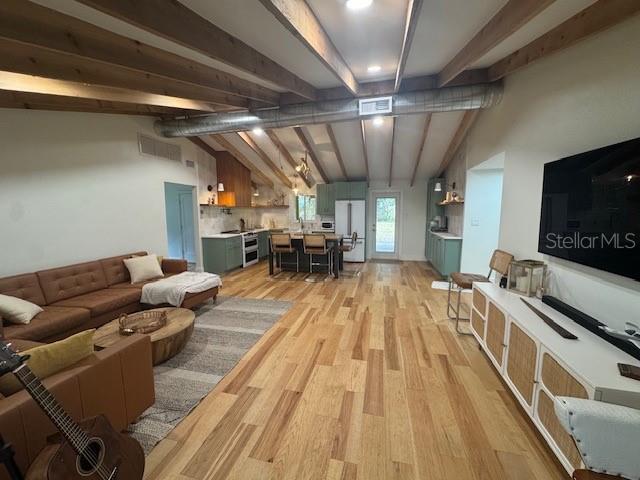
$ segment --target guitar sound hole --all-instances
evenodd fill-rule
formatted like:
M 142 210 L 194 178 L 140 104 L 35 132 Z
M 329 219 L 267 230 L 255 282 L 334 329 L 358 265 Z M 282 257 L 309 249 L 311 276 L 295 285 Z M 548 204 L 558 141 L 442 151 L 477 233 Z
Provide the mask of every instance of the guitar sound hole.
M 104 457 L 104 445 L 100 439 L 96 438 L 90 440 L 89 444 L 77 458 L 77 466 L 78 472 L 82 475 L 89 475 L 95 472 L 102 462 Z

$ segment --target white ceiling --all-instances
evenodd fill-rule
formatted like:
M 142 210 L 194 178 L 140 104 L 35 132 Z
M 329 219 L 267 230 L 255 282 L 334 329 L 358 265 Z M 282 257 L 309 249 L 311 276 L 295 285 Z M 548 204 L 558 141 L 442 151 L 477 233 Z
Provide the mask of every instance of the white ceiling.
M 362 82 L 393 78 L 399 60 L 408 0 L 374 0 L 370 8 L 356 12 L 346 9 L 345 0 L 306 0 L 358 80 Z M 341 82 L 257 0 L 179 0 L 185 5 L 227 32 L 235 36 L 318 88 L 339 87 Z M 438 73 L 473 36 L 500 10 L 507 0 L 424 0 L 415 35 L 405 70 L 405 77 Z M 273 85 L 162 38 L 122 22 L 71 0 L 34 0 L 38 3 L 79 18 L 120 34 L 276 89 Z M 473 67 L 486 67 L 523 46 L 591 4 L 596 0 L 558 0 L 521 29 L 477 61 Z M 423 130 L 425 115 L 398 117 L 397 122 L 392 174 L 394 181 L 405 181 L 411 178 Z M 418 172 L 418 179 L 423 180 L 435 173 L 462 117 L 462 112 L 434 113 Z M 367 148 L 371 180 L 388 180 L 393 119 L 387 118 L 383 126 L 375 128 L 370 121 L 366 122 Z M 367 178 L 360 136 L 360 121 L 333 124 L 334 132 L 345 163 L 349 180 Z M 305 127 L 329 179 L 342 181 L 343 177 L 324 125 Z M 304 149 L 293 129 L 281 129 L 276 132 L 297 161 L 304 156 Z M 266 136 L 253 137 L 277 165 L 281 163 L 287 175 L 294 176 L 291 167 L 279 158 L 279 153 Z M 229 139 L 275 182 L 276 177 L 257 155 L 233 134 Z M 366 71 L 373 64 L 381 65 L 382 70 L 374 75 Z M 312 165 L 314 179 L 322 178 Z

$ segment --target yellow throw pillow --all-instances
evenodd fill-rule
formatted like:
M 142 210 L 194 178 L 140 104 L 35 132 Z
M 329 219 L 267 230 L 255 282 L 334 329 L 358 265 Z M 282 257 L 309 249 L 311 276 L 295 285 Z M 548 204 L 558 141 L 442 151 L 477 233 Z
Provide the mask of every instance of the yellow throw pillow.
M 24 355 L 30 355 L 27 364 L 36 376 L 42 380 L 59 372 L 79 362 L 94 353 L 93 340 L 95 329 L 91 329 L 76 334 L 66 339 L 49 344 L 38 346 L 20 353 Z M 6 397 L 11 395 L 22 389 L 22 386 L 13 374 L 10 373 L 0 377 L 0 393 Z

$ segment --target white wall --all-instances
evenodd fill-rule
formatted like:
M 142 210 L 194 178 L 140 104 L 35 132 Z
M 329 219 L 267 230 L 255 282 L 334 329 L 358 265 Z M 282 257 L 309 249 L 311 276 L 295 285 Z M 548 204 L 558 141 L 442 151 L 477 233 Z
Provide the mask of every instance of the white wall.
M 425 261 L 426 209 L 426 184 L 418 182 L 412 187 L 407 184 L 400 183 L 389 188 L 385 182 L 371 182 L 369 191 L 367 223 L 367 257 L 371 258 L 374 247 L 374 234 L 373 229 L 374 217 L 372 213 L 372 197 L 373 193 L 390 192 L 399 192 L 401 200 L 401 222 L 399 236 L 399 259 L 405 261 Z
M 499 247 L 515 254 L 519 258 L 539 258 L 537 247 L 543 172 L 543 164 L 563 157 L 640 136 L 640 17 L 636 17 L 616 27 L 591 38 L 565 51 L 538 62 L 506 79 L 504 97 L 500 105 L 482 112 L 466 143 L 466 166 L 470 168 L 502 152 L 505 156 L 504 185 Z M 609 324 L 621 326 L 625 320 L 636 320 L 640 306 L 640 283 L 621 277 L 548 257 L 543 257 L 550 264 L 552 293 L 576 307 Z
M 472 169 L 467 173 L 464 221 L 464 236 L 461 260 L 461 271 L 487 274 L 492 253 L 498 247 L 500 226 L 503 179 L 503 169 Z
M 153 120 L 146 117 L 80 113 L 0 109 L 0 226 L 0 277 L 140 250 L 167 255 L 167 240 L 164 193 L 164 181 L 197 186 L 197 170 L 185 167 L 182 163 L 139 154 L 137 132 L 153 135 Z M 186 140 L 170 140 L 182 146 L 182 158 L 202 163 L 211 159 Z

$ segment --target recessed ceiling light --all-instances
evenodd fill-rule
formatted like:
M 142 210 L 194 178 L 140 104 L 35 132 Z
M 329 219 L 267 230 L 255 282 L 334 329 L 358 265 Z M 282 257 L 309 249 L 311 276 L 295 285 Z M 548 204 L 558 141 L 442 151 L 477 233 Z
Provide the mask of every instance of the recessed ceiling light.
M 382 67 L 379 65 L 372 65 L 368 67 L 367 71 L 370 73 L 377 73 L 381 71 Z
M 379 127 L 383 125 L 384 121 L 383 117 L 381 116 L 376 116 L 373 120 L 373 125 L 377 127 Z
M 260 136 L 264 134 L 264 130 L 262 128 L 258 127 L 257 127 L 252 130 L 252 131 L 254 134 Z
M 347 8 L 348 8 L 352 10 L 360 10 L 368 7 L 372 4 L 373 0 L 347 0 L 346 4 Z

